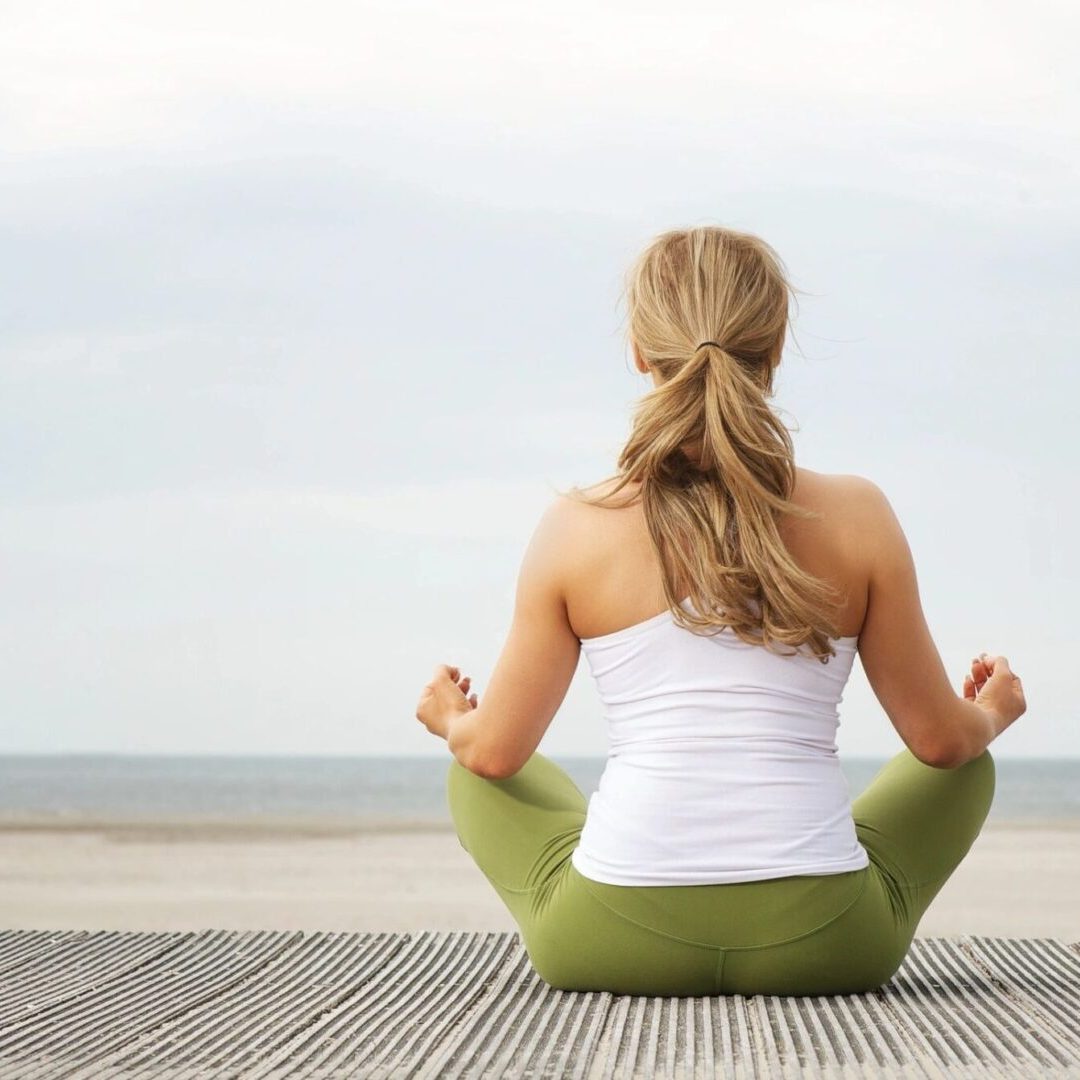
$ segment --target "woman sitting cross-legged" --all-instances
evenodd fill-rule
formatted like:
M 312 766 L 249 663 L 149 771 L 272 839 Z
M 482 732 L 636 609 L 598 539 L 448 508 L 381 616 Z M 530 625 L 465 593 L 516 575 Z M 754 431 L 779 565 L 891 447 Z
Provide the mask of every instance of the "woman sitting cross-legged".
M 482 701 L 456 666 L 441 663 L 421 696 L 416 717 L 449 745 L 448 800 L 460 842 L 510 910 L 536 973 L 555 988 L 649 995 L 826 994 L 868 991 L 888 981 L 902 963 L 924 912 L 976 840 L 993 800 L 996 770 L 987 745 L 1026 710 L 1023 688 L 1004 656 L 979 653 L 955 693 L 925 621 L 909 545 L 888 501 L 876 484 L 857 475 L 828 475 L 795 466 L 791 438 L 769 403 L 788 325 L 789 282 L 779 256 L 759 237 L 717 226 L 662 233 L 642 253 L 628 277 L 630 336 L 636 367 L 655 384 L 640 400 L 615 476 L 591 488 L 572 488 L 546 508 L 521 565 L 511 631 Z M 588 801 L 566 773 L 536 749 L 566 694 L 583 650 L 603 708 L 610 750 L 599 788 Z M 853 802 L 837 758 L 838 709 L 857 650 L 874 694 L 905 745 Z

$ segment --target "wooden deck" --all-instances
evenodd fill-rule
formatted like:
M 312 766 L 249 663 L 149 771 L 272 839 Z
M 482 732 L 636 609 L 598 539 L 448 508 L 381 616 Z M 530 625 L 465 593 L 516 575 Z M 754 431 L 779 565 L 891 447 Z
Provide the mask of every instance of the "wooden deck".
M 516 933 L 425 932 L 412 934 L 261 931 L 137 932 L 0 931 L 0 1076 L 24 1078 L 255 1077 L 768 1077 L 1080 1077 L 1080 944 L 1051 939 L 916 938 L 907 960 L 888 986 L 870 994 L 797 998 L 769 997 L 650 998 L 554 991 L 533 974 Z

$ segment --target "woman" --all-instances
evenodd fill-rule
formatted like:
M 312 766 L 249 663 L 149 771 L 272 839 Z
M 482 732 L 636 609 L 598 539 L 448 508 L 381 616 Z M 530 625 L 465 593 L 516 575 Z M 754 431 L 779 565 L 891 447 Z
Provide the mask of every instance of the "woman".
M 627 279 L 631 339 L 636 366 L 655 386 L 640 401 L 615 476 L 592 489 L 571 489 L 547 508 L 522 560 L 511 632 L 481 703 L 457 667 L 439 664 L 420 701 L 416 717 L 450 745 L 448 799 L 460 841 L 511 911 L 535 971 L 554 988 L 652 995 L 852 993 L 879 987 L 899 969 L 923 913 L 979 835 L 994 794 L 995 770 L 987 745 L 1027 709 L 1021 684 L 1004 656 L 978 655 L 955 694 L 923 617 L 911 552 L 891 506 L 876 484 L 856 475 L 823 475 L 794 465 L 791 438 L 768 404 L 786 335 L 791 287 L 776 251 L 756 236 L 714 226 L 664 232 L 645 249 Z M 565 772 L 536 750 L 574 674 L 584 650 L 605 711 L 611 751 L 598 790 L 588 802 Z M 837 709 L 857 650 L 877 698 L 905 744 L 853 803 L 836 758 Z

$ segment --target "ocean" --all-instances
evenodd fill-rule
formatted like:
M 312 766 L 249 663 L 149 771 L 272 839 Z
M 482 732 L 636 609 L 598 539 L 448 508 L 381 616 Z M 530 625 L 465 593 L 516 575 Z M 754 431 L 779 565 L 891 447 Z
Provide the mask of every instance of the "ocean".
M 450 822 L 444 788 L 449 756 L 424 757 L 210 756 L 169 756 L 94 754 L 0 756 L 0 823 L 39 822 L 73 826 L 83 822 L 230 821 L 286 820 L 294 822 L 363 819 Z M 1080 759 L 997 759 L 997 790 L 988 821 L 1080 820 Z M 604 763 L 603 757 L 564 757 L 552 755 L 587 795 L 596 789 Z M 853 798 L 862 791 L 886 758 L 840 758 Z

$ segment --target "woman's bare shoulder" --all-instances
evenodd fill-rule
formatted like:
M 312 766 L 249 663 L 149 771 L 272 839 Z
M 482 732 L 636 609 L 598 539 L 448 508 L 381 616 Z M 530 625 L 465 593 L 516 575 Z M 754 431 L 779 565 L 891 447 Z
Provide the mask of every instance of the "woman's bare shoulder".
M 871 502 L 882 494 L 879 487 L 871 480 L 858 474 L 841 474 L 825 473 L 798 467 L 795 494 L 796 502 L 819 502 L 824 501 L 853 507 Z
M 635 499 L 640 488 L 640 483 L 636 481 L 627 482 L 616 492 L 621 477 L 612 476 L 588 485 L 576 485 L 576 489 L 590 498 L 602 499 L 610 495 L 615 495 L 613 503 L 610 507 L 598 507 L 597 509 L 618 509 L 620 504 Z M 587 502 L 578 505 L 589 506 Z
M 863 549 L 877 535 L 887 517 L 886 500 L 879 487 L 866 477 L 855 474 L 832 474 L 799 468 L 795 487 L 791 497 L 795 504 L 812 512 L 813 517 L 805 518 L 793 514 L 784 516 L 780 523 L 782 535 L 800 550 L 825 552 L 834 549 L 851 552 Z

